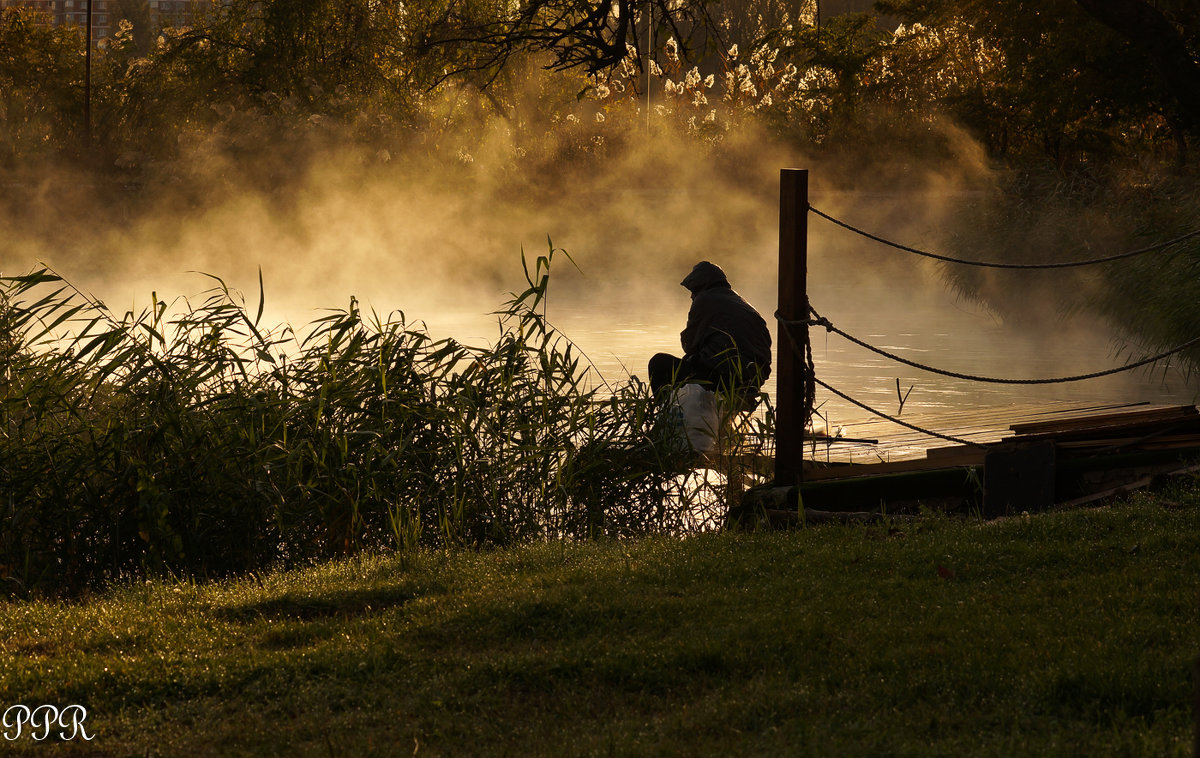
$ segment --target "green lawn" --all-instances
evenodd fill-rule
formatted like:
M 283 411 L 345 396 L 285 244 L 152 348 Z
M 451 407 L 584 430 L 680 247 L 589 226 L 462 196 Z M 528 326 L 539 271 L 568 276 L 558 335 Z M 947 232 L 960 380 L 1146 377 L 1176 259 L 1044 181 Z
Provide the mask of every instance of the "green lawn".
M 542 545 L 499 551 L 373 557 L 206 586 L 165 581 L 131 586 L 79 603 L 14 602 L 0 607 L 0 704 L 84 704 L 92 742 L 35 743 L 27 736 L 6 745 L 30 755 L 387 755 L 1190 756 L 1192 749 L 1194 667 L 1200 652 L 1200 492 L 1177 492 L 1108 508 L 987 522 L 939 518 L 867 527 L 828 526 L 786 533 L 704 535 L 695 538 Z

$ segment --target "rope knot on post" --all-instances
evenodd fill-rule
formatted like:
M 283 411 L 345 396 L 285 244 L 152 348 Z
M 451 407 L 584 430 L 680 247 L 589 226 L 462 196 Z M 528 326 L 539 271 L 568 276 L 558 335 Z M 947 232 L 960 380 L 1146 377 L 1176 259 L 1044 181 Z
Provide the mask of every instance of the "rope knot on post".
M 827 332 L 833 332 L 835 328 L 830 320 L 825 317 L 820 316 L 814 312 L 812 312 L 813 317 L 807 321 L 807 325 L 824 327 Z

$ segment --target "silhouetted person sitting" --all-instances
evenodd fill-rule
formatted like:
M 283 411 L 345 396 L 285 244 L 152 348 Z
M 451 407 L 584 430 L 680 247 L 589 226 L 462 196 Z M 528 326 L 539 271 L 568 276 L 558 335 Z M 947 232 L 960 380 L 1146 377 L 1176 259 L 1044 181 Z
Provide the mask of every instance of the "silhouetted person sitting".
M 760 389 L 770 375 L 772 348 L 771 335 L 764 320 L 754 308 L 732 289 L 722 269 L 707 261 L 701 261 L 680 284 L 692 293 L 692 303 L 681 339 L 684 354 L 682 358 L 660 352 L 650 359 L 648 369 L 651 388 L 657 395 L 663 387 L 691 383 L 701 384 L 719 393 L 732 393 L 751 408 Z

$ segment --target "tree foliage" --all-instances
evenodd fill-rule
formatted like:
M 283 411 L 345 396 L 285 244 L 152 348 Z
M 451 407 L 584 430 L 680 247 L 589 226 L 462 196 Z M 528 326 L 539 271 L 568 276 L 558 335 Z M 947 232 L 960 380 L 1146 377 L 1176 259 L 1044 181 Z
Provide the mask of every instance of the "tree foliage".
M 1078 5 L 1094 18 L 1127 40 L 1133 52 L 1145 60 L 1168 100 L 1163 113 L 1176 119 L 1194 133 L 1200 132 L 1200 20 L 1193 3 L 1176 0 L 1152 5 L 1141 0 L 1077 0 Z
M 1056 167 L 1146 152 L 1186 162 L 1188 141 L 1200 134 L 1200 25 L 1183 0 L 1050 0 L 1031 9 L 1017 0 L 880 0 L 877 9 L 904 23 L 891 29 L 869 14 L 818 15 L 818 3 L 783 4 L 770 0 L 647 0 L 528 0 L 506 4 L 487 0 L 436 0 L 417 4 L 388 0 L 219 0 L 188 28 L 149 29 L 144 3 L 122 0 L 113 9 L 126 20 L 97 57 L 93 80 L 98 147 L 109 165 L 168 158 L 197 133 L 217 128 L 234 113 L 264 114 L 294 124 L 315 116 L 365 124 L 378 115 L 421 128 L 442 118 L 429 107 L 448 88 L 472 88 L 495 113 L 511 118 L 523 77 L 538 66 L 556 70 L 568 89 L 618 77 L 643 96 L 663 69 L 728 79 L 723 102 L 749 104 L 781 136 L 800 143 L 855 142 L 864 129 L 893 128 L 947 116 L 971 130 L 995 157 L 1020 163 L 1049 158 Z M 82 107 L 81 33 L 73 26 L 50 27 L 26 9 L 9 9 L 0 23 L 0 120 L 8 164 L 78 142 Z M 771 60 L 752 71 L 749 58 L 757 54 Z
M 20 158 L 30 153 L 40 155 L 57 148 L 71 149 L 79 135 L 83 109 L 83 73 L 78 61 L 83 42 L 77 28 L 47 26 L 45 17 L 23 6 L 0 10 L 0 168 L 14 169 Z
M 1039 151 L 1061 165 L 1080 156 L 1098 157 L 1145 147 L 1166 133 L 1183 157 L 1186 134 L 1200 134 L 1192 101 L 1200 92 L 1193 87 L 1200 36 L 1184 2 L 1157 3 L 1157 8 L 1139 0 L 1051 0 L 1032 7 L 1018 0 L 881 0 L 876 7 L 913 24 L 938 31 L 957 30 L 962 41 L 979 48 L 976 58 L 983 76 L 947 93 L 943 101 L 973 127 L 995 153 Z M 937 56 L 946 61 L 960 54 L 948 45 Z M 1142 19 L 1139 24 L 1126 23 L 1128 15 Z

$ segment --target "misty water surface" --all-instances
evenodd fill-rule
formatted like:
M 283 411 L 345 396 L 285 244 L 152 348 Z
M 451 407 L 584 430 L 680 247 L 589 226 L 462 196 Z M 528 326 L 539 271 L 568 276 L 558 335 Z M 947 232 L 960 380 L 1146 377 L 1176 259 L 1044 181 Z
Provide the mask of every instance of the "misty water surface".
M 917 276 L 904 282 L 904 291 L 897 291 L 897 280 L 865 277 L 851 283 L 810 281 L 814 306 L 846 332 L 910 360 L 962 373 L 1004 378 L 1060 377 L 1095 372 L 1128 363 L 1143 357 L 1112 337 L 1102 323 L 1079 317 L 1062 317 L 1016 326 L 1005 324 L 976 305 L 963 302 L 938 282 Z M 984 384 L 939 376 L 887 360 L 816 326 L 810 331 L 816 370 L 822 380 L 870 406 L 895 415 L 900 409 L 895 380 L 908 392 L 902 415 L 945 413 L 982 407 L 997 407 L 1059 401 L 1085 404 L 1150 403 L 1189 404 L 1196 401 L 1196 387 L 1182 371 L 1168 363 L 1098 379 L 1064 384 L 1032 385 Z M 689 299 L 682 287 L 677 293 L 667 292 L 650 303 L 643 296 L 609 297 L 599 301 L 575 298 L 552 299 L 547 318 L 583 352 L 608 383 L 621 382 L 630 373 L 646 379 L 645 362 L 657 351 L 680 354 L 679 333 L 685 322 Z M 466 341 L 487 339 L 495 334 L 496 326 L 480 314 L 448 313 L 430 320 L 431 331 L 451 333 Z M 817 403 L 831 426 L 866 419 L 869 414 L 818 387 Z M 768 319 L 776 345 L 780 336 L 772 318 L 775 294 L 739 288 Z M 765 389 L 775 399 L 774 375 Z

